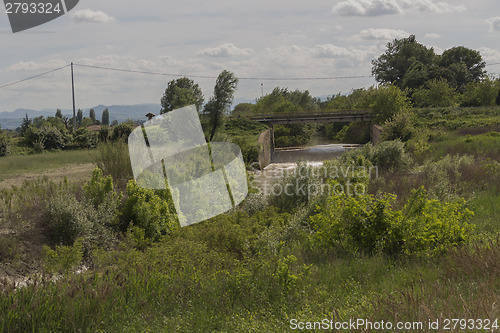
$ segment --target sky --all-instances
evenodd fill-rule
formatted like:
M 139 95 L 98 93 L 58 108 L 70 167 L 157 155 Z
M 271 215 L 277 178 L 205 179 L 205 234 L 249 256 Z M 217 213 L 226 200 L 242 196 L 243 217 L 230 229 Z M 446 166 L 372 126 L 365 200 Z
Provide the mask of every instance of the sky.
M 487 64 L 486 71 L 497 76 L 500 72 L 500 2 L 496 0 L 316 0 L 304 1 L 266 0 L 239 1 L 233 0 L 191 0 L 179 1 L 149 0 L 134 1 L 112 0 L 80 0 L 79 4 L 64 16 L 36 28 L 13 34 L 4 10 L 0 9 L 0 86 L 75 63 L 76 108 L 86 108 L 100 104 L 113 105 L 159 103 L 169 81 L 178 76 L 140 74 L 105 70 L 80 66 L 85 65 L 191 77 L 202 88 L 206 101 L 211 96 L 217 75 L 225 69 L 233 72 L 240 80 L 235 96 L 239 100 L 254 101 L 277 86 L 310 91 L 313 96 L 326 96 L 339 93 L 346 94 L 353 89 L 370 86 L 376 83 L 371 74 L 371 62 L 384 52 L 388 42 L 414 34 L 419 42 L 434 49 L 439 54 L 453 46 L 464 46 L 480 51 Z M 72 109 L 70 67 L 43 76 L 0 89 L 0 111 L 12 111 L 18 108 L 42 109 L 49 108 Z

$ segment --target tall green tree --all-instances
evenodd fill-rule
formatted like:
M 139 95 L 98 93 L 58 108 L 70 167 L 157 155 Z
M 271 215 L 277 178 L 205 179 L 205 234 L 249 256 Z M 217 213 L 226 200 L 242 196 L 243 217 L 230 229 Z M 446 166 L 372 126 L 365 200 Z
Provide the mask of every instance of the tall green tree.
M 109 111 L 107 108 L 103 110 L 102 114 L 101 121 L 103 125 L 108 125 L 109 127 Z
M 234 93 L 237 87 L 238 80 L 232 72 L 225 70 L 218 76 L 214 89 L 214 94 L 206 105 L 204 111 L 208 116 L 211 129 L 209 140 L 212 141 L 217 129 L 221 123 L 225 112 L 228 112 L 234 98 Z
M 372 61 L 372 73 L 377 81 L 381 83 L 391 83 L 401 88 L 405 88 L 405 75 L 413 68 L 412 76 L 425 76 L 425 70 L 435 62 L 436 56 L 433 48 L 428 48 L 417 41 L 415 35 L 410 35 L 408 38 L 398 39 L 388 43 L 386 52 L 377 59 Z M 417 68 L 414 64 L 417 62 L 421 63 Z M 424 71 L 424 73 L 418 73 L 415 71 Z
M 63 118 L 62 111 L 59 109 L 57 109 L 55 116 L 57 118 L 61 119 Z
M 92 121 L 92 123 L 95 123 L 96 121 L 96 116 L 95 111 L 94 109 L 90 109 L 89 113 L 89 117 Z
M 20 134 L 23 138 L 28 128 L 32 125 L 32 121 L 28 116 L 26 112 L 24 119 L 23 117 L 20 129 Z
M 194 104 L 199 112 L 204 100 L 203 94 L 198 84 L 197 84 L 192 80 L 186 77 L 176 79 L 169 82 L 161 101 L 162 108 L 161 113 L 164 113 L 175 109 Z
M 286 113 L 295 112 L 314 111 L 318 110 L 320 101 L 316 98 L 312 97 L 308 90 L 302 91 L 298 90 L 290 91 L 286 88 L 275 87 L 272 92 L 258 99 L 253 111 L 256 113 L 277 113 L 282 112 Z
M 78 126 L 80 126 L 82 122 L 83 118 L 83 111 L 80 109 L 78 109 L 77 114 L 77 120 L 76 118 Z
M 478 82 L 484 77 L 485 73 L 484 68 L 485 64 L 479 52 L 462 46 L 454 47 L 444 51 L 442 55 L 436 55 L 433 48 L 429 48 L 417 42 L 416 37 L 412 35 L 407 38 L 401 39 L 397 39 L 387 44 L 387 51 L 377 59 L 372 61 L 372 73 L 378 82 L 383 83 L 390 83 L 395 85 L 402 89 L 408 88 L 415 89 L 425 86 L 427 81 L 445 79 L 452 87 L 461 92 L 465 91 L 465 86 L 471 82 Z
M 453 73 L 455 81 L 456 88 L 460 90 L 469 82 L 479 82 L 485 74 L 484 67 L 485 69 L 485 64 L 479 51 L 474 50 L 461 46 L 446 49 L 439 58 L 439 66 L 447 69 Z

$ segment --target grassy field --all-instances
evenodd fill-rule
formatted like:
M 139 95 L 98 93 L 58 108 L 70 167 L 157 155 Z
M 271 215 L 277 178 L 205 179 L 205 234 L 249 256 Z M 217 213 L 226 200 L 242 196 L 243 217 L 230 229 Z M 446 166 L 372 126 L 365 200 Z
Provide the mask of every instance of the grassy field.
M 0 181 L 13 176 L 21 175 L 27 173 L 41 173 L 49 169 L 80 165 L 94 162 L 96 158 L 96 152 L 89 150 L 73 150 L 69 151 L 46 152 L 41 154 L 23 155 L 17 155 L 2 157 L 0 157 Z

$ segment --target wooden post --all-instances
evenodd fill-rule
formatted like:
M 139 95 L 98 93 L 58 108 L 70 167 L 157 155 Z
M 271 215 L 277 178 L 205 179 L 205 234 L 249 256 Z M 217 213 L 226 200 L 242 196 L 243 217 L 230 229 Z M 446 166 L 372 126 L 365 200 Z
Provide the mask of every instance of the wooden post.
M 73 132 L 77 131 L 76 130 L 76 112 L 75 97 L 74 78 L 73 62 L 71 62 L 71 70 L 72 88 L 72 93 L 73 111 Z

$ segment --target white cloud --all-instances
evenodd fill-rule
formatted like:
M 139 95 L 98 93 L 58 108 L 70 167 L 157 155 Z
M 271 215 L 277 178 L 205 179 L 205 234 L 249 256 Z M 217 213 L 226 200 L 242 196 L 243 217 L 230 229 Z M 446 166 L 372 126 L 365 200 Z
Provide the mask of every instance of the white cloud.
M 318 45 L 311 49 L 310 50 L 311 55 L 315 57 L 322 58 L 343 58 L 355 56 L 353 52 L 345 48 L 336 46 L 331 44 L 321 44 L 323 45 Z
M 389 29 L 379 29 L 369 28 L 371 29 L 362 30 L 359 34 L 352 37 L 353 40 L 392 40 L 398 38 L 403 38 L 407 37 L 411 34 L 403 30 Z
M 466 7 L 462 5 L 453 5 L 445 1 L 423 0 L 401 0 L 402 6 L 406 7 L 404 8 L 414 9 L 421 12 L 434 13 L 443 13 L 462 12 L 466 10 Z
M 441 38 L 441 35 L 436 33 L 426 33 L 424 37 L 428 39 L 437 39 Z
M 335 5 L 332 10 L 333 12 L 343 16 L 376 16 L 392 14 L 397 14 L 402 12 L 401 8 L 398 3 L 394 0 L 348 0 L 346 1 L 340 2 Z
M 404 13 L 406 11 L 414 11 L 432 13 L 442 13 L 461 12 L 466 10 L 466 7 L 461 5 L 453 5 L 445 1 L 421 0 L 345 0 L 334 5 L 332 11 L 337 14 L 344 16 L 376 16 L 398 14 Z
M 483 60 L 487 62 L 488 63 L 496 63 L 500 62 L 500 50 L 484 47 L 480 47 L 482 48 L 478 48 L 478 50 L 483 58 Z
M 488 19 L 485 21 L 489 24 L 490 28 L 490 32 L 500 32 L 500 17 L 493 17 Z
M 82 9 L 84 10 L 79 10 L 75 11 L 72 15 L 73 19 L 77 22 L 103 23 L 109 23 L 115 21 L 115 19 L 107 14 L 101 11 L 96 11 L 89 9 Z
M 7 70 L 13 72 L 18 72 L 25 71 L 29 72 L 40 71 L 50 70 L 68 65 L 69 64 L 62 60 L 54 60 L 56 59 L 45 62 L 40 62 L 30 61 L 26 62 L 22 61 L 15 63 L 6 68 Z
M 198 54 L 203 56 L 216 57 L 224 57 L 245 56 L 253 55 L 254 51 L 249 48 L 240 48 L 231 43 L 225 43 L 213 48 L 208 48 L 200 51 Z

